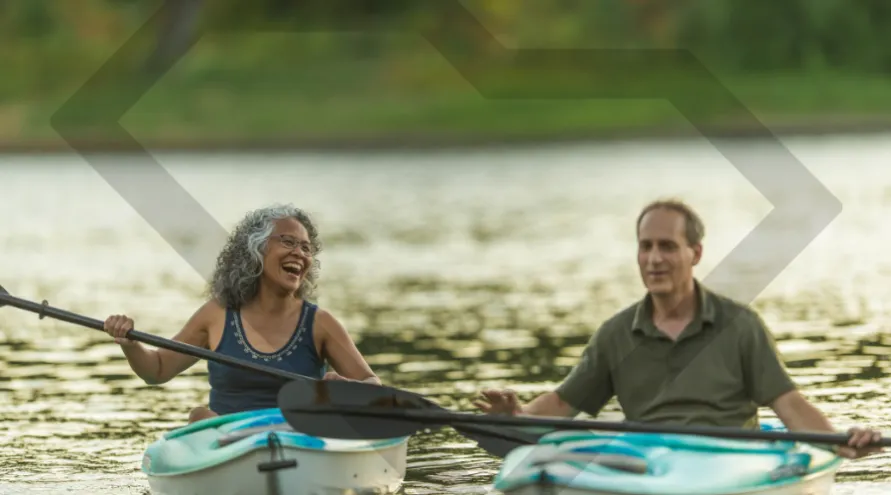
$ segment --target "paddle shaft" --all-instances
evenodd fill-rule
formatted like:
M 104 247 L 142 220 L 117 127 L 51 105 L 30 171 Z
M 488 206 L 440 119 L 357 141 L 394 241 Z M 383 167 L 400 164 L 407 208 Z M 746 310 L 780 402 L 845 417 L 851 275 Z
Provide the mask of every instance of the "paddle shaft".
M 269 375 L 275 377 L 288 380 L 303 379 L 312 379 L 302 375 L 251 362 L 245 361 L 225 355 L 203 348 L 141 332 L 132 329 L 125 335 L 129 339 L 199 358 Z M 40 304 L 13 296 L 0 290 L 0 302 L 28 311 L 38 314 L 41 319 L 48 317 L 105 332 L 104 322 L 50 306 L 45 302 Z
M 400 418 L 435 424 L 447 424 L 496 437 L 514 439 L 509 432 L 500 432 L 469 426 L 473 424 L 494 426 L 545 427 L 560 429 L 588 429 L 623 432 L 684 434 L 758 440 L 782 440 L 831 445 L 847 445 L 848 437 L 839 434 L 799 432 L 781 432 L 713 427 L 656 425 L 550 418 L 516 417 L 458 413 L 445 410 L 430 410 L 356 407 L 348 409 L 319 405 L 303 410 L 312 413 L 342 414 L 377 417 Z M 314 380 L 305 376 L 254 363 L 240 360 L 202 348 L 130 329 L 125 336 L 129 339 L 199 358 L 287 380 Z M 0 306 L 5 304 L 37 314 L 40 319 L 48 317 L 104 332 L 104 322 L 51 306 L 45 301 L 41 304 L 10 295 L 0 287 Z M 885 438 L 878 443 L 882 446 L 891 446 L 891 439 Z
M 831 433 L 753 430 L 723 427 L 691 426 L 640 423 L 634 422 L 614 422 L 543 417 L 487 415 L 454 412 L 443 410 L 411 409 L 372 407 L 342 407 L 326 405 L 314 405 L 299 409 L 303 413 L 395 418 L 434 424 L 446 424 L 456 427 L 472 424 L 493 425 L 521 427 L 545 427 L 563 430 L 593 430 L 640 433 L 692 435 L 753 440 L 778 441 L 794 441 L 806 443 L 845 446 L 850 438 L 843 434 Z M 891 446 L 891 438 L 884 438 L 875 445 L 886 447 Z

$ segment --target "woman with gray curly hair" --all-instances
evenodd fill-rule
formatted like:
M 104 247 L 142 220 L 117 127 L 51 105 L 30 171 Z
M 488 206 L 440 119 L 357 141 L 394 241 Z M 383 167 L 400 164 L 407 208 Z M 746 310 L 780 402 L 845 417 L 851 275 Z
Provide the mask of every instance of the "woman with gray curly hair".
M 380 384 L 378 377 L 374 374 L 341 323 L 327 311 L 310 302 L 319 272 L 319 263 L 315 257 L 321 249 L 317 228 L 305 212 L 289 204 L 272 206 L 249 212 L 233 231 L 218 257 L 212 280 L 209 286 L 210 298 L 191 317 L 173 339 L 249 361 L 254 361 L 313 378 L 354 380 Z M 205 418 L 248 410 L 276 407 L 278 390 L 284 384 L 283 380 L 209 361 L 210 404 L 194 408 L 189 415 L 189 423 Z M 195 364 L 199 359 L 164 349 L 149 349 L 125 337 L 127 331 L 133 328 L 133 320 L 125 315 L 110 315 L 105 322 L 105 329 L 121 347 L 133 371 L 148 384 L 165 383 Z M 326 362 L 330 363 L 336 371 L 326 371 Z

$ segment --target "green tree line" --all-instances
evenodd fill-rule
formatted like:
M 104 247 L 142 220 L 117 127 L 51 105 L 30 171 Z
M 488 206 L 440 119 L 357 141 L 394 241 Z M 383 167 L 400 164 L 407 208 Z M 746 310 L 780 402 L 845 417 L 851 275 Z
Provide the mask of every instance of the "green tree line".
M 497 116 L 466 91 L 458 94 L 455 74 L 416 33 L 420 32 L 469 61 L 485 65 L 492 52 L 491 35 L 507 46 L 536 47 L 684 48 L 693 52 L 757 110 L 786 115 L 804 111 L 870 113 L 891 107 L 891 93 L 884 81 L 891 68 L 891 3 L 887 0 L 468 0 L 462 2 L 484 28 L 455 21 L 454 4 L 443 0 L 182 0 L 166 3 L 162 0 L 0 0 L 0 61 L 5 73 L 0 79 L 0 138 L 10 130 L 48 134 L 48 116 L 136 32 L 143 32 L 127 70 L 148 72 L 187 52 L 187 62 L 181 62 L 154 91 L 164 96 L 145 97 L 158 112 L 142 115 L 144 129 L 175 129 L 179 132 L 223 132 L 223 126 L 242 125 L 236 132 L 293 132 L 299 124 L 270 117 L 287 100 L 306 99 L 290 113 L 314 113 L 313 128 L 338 129 L 347 124 L 411 130 L 422 121 L 438 128 L 518 126 L 549 122 L 556 130 L 615 125 L 622 114 L 628 125 L 668 118 L 665 110 L 623 103 L 621 114 L 610 103 L 529 109 L 534 118 L 518 118 L 521 106 L 501 105 Z M 531 85 L 549 84 L 555 75 L 535 72 L 507 77 Z M 335 24 L 347 27 L 347 33 L 335 33 L 326 27 Z M 239 123 L 225 117 L 237 109 L 244 120 Z M 798 78 L 781 89 L 777 78 Z M 139 31 L 153 15 L 157 21 Z M 302 31 L 296 40 L 286 32 Z M 202 41 L 192 48 L 191 41 L 200 36 Z M 719 115 L 721 108 L 702 110 Z M 658 79 L 645 84 L 670 84 Z
M 475 0 L 463 2 L 488 28 L 521 44 L 561 46 L 645 46 L 687 48 L 727 71 L 837 69 L 884 73 L 891 69 L 891 3 L 884 0 L 667 0 L 554 0 L 546 3 L 533 0 Z M 116 41 L 131 32 L 161 6 L 162 0 L 0 0 L 0 31 L 6 55 L 29 52 L 32 48 L 75 53 Z M 210 26 L 240 27 L 254 23 L 297 24 L 337 22 L 358 26 L 373 24 L 414 25 L 427 28 L 448 20 L 440 1 L 374 0 L 325 1 L 290 0 L 196 0 L 201 9 L 194 29 Z M 331 36 L 328 43 L 312 47 L 334 55 L 349 48 L 336 36 Z M 456 42 L 465 33 L 453 32 Z M 380 45 L 373 48 L 385 51 L 388 47 Z

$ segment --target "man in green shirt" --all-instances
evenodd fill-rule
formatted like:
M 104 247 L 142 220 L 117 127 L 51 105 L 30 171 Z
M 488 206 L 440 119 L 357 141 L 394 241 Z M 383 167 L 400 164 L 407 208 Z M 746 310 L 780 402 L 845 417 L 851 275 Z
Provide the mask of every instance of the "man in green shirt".
M 746 306 L 710 291 L 693 277 L 693 268 L 701 259 L 704 228 L 698 215 L 681 201 L 656 201 L 645 207 L 638 218 L 638 265 L 647 293 L 644 298 L 607 320 L 590 339 L 578 364 L 560 386 L 521 407 L 513 391 L 485 390 L 476 405 L 486 413 L 571 417 L 583 411 L 595 417 L 612 397 L 616 397 L 627 419 L 644 422 L 757 428 L 759 406 L 771 407 L 789 430 L 835 432 L 824 415 L 804 398 L 787 372 L 770 333 L 758 314 Z M 882 449 L 867 445 L 881 438 L 880 433 L 869 429 L 851 428 L 849 446 L 838 449 L 840 455 L 854 459 Z

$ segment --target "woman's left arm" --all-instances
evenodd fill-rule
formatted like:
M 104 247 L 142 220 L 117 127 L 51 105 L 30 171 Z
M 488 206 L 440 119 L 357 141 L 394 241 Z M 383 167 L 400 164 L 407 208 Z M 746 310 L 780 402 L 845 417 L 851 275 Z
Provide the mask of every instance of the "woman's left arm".
M 343 378 L 380 385 L 381 381 L 371 369 L 342 324 L 332 315 L 327 311 L 319 309 L 316 314 L 315 322 L 317 330 L 322 330 L 321 340 L 322 356 L 332 364 L 337 374 L 328 373 L 324 379 L 336 379 Z

